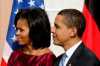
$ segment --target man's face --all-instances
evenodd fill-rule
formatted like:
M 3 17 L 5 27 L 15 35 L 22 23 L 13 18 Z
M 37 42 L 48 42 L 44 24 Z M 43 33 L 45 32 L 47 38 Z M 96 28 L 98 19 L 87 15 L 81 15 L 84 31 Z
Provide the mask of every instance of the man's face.
M 53 41 L 54 39 L 53 43 L 56 45 L 62 46 L 67 43 L 70 39 L 71 29 L 67 27 L 64 23 L 64 16 L 62 15 L 57 15 L 55 19 L 53 28 L 51 29 L 51 33 L 53 33 L 52 37 L 53 35 Z

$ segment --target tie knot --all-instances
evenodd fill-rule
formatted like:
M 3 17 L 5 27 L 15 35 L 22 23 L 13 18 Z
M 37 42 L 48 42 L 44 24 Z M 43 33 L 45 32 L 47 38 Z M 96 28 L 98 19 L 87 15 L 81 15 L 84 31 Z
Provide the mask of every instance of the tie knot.
M 65 58 L 67 57 L 66 53 L 64 53 L 62 57 Z
M 64 66 L 65 60 L 67 56 L 66 53 L 63 53 L 62 58 L 60 62 L 59 66 Z

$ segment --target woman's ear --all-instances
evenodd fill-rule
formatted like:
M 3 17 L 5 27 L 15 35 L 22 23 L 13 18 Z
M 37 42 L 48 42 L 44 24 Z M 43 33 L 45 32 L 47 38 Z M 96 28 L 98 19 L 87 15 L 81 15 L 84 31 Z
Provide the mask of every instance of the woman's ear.
M 72 33 L 71 31 L 71 37 L 75 37 L 77 34 L 77 28 L 76 27 L 72 27 L 71 29 Z

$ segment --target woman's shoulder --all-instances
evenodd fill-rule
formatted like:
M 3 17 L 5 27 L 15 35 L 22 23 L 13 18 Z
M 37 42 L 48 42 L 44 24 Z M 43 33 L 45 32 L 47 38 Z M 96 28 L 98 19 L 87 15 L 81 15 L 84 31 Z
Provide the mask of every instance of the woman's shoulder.
M 45 53 L 45 54 L 48 59 L 55 58 L 56 58 L 55 54 L 52 52 L 47 52 L 49 53 Z
M 21 48 L 19 49 L 18 49 L 12 52 L 11 55 L 14 55 L 22 53 L 22 48 Z
M 54 53 L 48 48 L 45 48 L 44 51 L 44 55 L 47 55 L 49 57 L 56 57 Z
M 14 51 L 13 51 L 10 56 L 9 59 L 10 62 L 17 58 L 21 53 L 22 49 L 18 49 Z

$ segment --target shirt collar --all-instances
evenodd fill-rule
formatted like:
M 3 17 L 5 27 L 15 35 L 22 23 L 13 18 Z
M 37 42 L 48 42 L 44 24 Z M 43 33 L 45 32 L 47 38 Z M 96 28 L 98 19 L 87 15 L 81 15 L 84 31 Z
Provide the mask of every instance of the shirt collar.
M 72 47 L 66 51 L 66 55 L 67 55 L 69 59 L 71 56 L 79 45 L 83 42 L 82 41 L 81 39 L 79 42 Z

